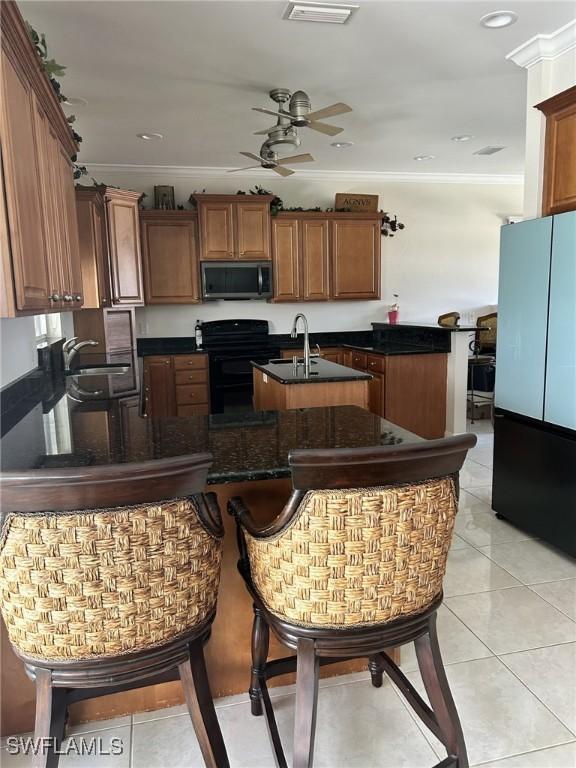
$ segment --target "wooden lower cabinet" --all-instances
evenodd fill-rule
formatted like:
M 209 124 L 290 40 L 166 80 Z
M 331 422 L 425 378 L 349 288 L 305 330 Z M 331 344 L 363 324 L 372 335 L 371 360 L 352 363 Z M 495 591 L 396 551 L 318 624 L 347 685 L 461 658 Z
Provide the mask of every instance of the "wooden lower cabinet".
M 366 409 L 368 402 L 368 379 L 362 379 L 345 381 L 283 384 L 268 376 L 264 378 L 263 372 L 254 367 L 253 371 L 254 391 L 254 410 L 284 410 L 296 408 L 311 408 L 323 406 L 353 405 Z
M 185 417 L 208 414 L 210 410 L 208 362 L 208 356 L 204 354 L 187 355 L 149 356 L 144 358 L 144 411 L 146 416 L 151 418 L 176 417 Z
M 342 353 L 339 347 L 320 347 L 320 357 L 334 363 L 341 364 L 341 359 Z M 299 357 L 303 357 L 303 348 L 298 349 L 287 349 L 281 350 L 281 357 L 284 359 L 290 359 L 295 356 Z M 312 353 L 316 353 L 315 347 L 311 348 Z

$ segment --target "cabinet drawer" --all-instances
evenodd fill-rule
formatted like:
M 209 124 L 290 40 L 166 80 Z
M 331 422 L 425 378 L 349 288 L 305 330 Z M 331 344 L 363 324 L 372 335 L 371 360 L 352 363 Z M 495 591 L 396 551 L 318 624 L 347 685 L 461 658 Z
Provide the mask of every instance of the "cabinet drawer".
M 194 404 L 208 403 L 208 388 L 206 384 L 183 384 L 176 386 L 176 399 L 177 405 Z
M 207 369 L 195 369 L 191 367 L 189 369 L 185 370 L 180 369 L 175 371 L 175 382 L 177 385 L 194 384 L 207 384 Z
M 375 372 L 384 373 L 386 360 L 384 356 L 380 355 L 367 355 L 367 370 L 371 372 L 373 371 Z
M 367 366 L 367 357 L 366 353 L 352 352 L 352 358 L 351 363 L 352 367 L 358 370 L 366 370 Z
M 190 405 L 177 405 L 177 417 L 187 417 L 205 415 L 209 415 L 209 407 L 207 403 L 202 404 Z
M 207 366 L 207 355 L 176 355 L 173 357 L 175 370 L 201 369 L 205 369 Z

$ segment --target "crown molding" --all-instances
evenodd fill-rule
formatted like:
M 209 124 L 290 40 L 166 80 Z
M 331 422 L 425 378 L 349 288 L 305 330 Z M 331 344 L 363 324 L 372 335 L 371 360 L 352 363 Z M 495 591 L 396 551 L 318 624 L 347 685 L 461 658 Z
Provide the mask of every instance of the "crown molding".
M 529 68 L 542 61 L 551 61 L 569 51 L 576 49 L 576 18 L 550 34 L 538 34 L 509 53 L 505 58 L 524 68 Z
M 327 181 L 341 183 L 436 183 L 500 185 L 512 184 L 521 185 L 525 182 L 522 174 L 439 173 L 318 170 L 299 169 L 296 176 L 281 179 L 283 184 L 289 184 L 293 181 Z M 273 177 L 264 169 L 257 169 L 229 174 L 230 169 L 218 167 L 170 166 L 121 164 L 108 164 L 84 162 L 92 175 L 107 174 L 121 174 L 127 176 L 155 178 L 190 179 L 198 180 L 207 179 L 228 179 L 232 184 L 233 178 L 249 178 L 261 180 L 281 180 Z

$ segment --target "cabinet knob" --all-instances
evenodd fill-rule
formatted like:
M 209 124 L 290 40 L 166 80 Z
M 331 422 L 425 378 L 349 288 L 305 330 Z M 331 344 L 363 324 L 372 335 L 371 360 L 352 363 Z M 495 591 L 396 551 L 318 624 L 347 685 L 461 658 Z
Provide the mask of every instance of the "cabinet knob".
M 49 296 L 49 300 L 54 302 L 63 300 L 62 299 L 62 296 L 56 292 L 55 292 Z
M 73 297 L 71 294 L 67 293 L 65 293 L 63 297 L 63 300 L 66 302 L 71 302 L 73 301 Z
M 75 294 L 74 297 L 74 301 L 79 302 L 83 301 L 82 300 L 82 295 L 80 294 Z

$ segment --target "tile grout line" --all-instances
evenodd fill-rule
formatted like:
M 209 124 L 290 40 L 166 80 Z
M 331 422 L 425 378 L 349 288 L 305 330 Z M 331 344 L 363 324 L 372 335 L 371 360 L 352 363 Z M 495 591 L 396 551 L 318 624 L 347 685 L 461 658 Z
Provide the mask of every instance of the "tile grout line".
M 548 582 L 540 582 L 536 584 L 531 585 L 527 585 L 531 591 L 561 613 L 569 619 L 575 623 L 576 623 L 575 619 L 560 608 L 556 606 L 536 591 L 533 587 L 539 586 L 542 584 L 550 584 L 559 583 L 563 581 L 568 581 L 572 580 L 576 581 L 576 579 L 559 579 L 559 580 Z
M 480 768 L 485 765 L 490 764 L 498 763 L 505 760 L 531 754 L 547 751 L 551 749 L 576 743 L 576 740 L 572 740 L 570 741 L 548 747 L 541 747 L 537 749 L 508 756 L 494 760 L 483 761 L 480 763 L 476 763 L 470 768 Z

